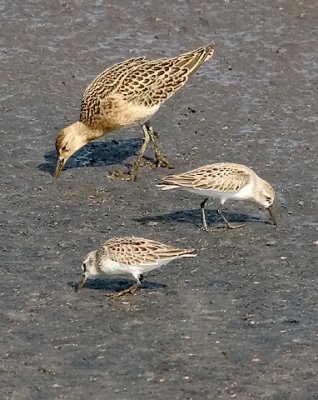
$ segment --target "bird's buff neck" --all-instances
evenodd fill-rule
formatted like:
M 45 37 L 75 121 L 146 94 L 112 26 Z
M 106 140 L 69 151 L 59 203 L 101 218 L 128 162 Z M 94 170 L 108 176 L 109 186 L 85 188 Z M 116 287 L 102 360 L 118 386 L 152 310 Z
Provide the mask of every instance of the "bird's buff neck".
M 79 135 L 86 138 L 86 143 L 87 143 L 104 135 L 104 130 L 99 128 L 94 127 L 90 127 L 79 121 L 72 125 L 74 131 Z

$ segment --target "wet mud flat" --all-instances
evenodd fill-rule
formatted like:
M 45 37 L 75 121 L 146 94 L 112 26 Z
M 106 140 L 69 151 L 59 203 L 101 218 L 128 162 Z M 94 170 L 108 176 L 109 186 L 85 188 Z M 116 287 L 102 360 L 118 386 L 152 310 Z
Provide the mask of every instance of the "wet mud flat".
M 315 1 L 200 1 L 178 1 L 171 7 L 162 1 L 134 2 L 120 0 L 107 2 L 1 2 L 1 93 L 1 241 L 2 245 L 0 295 L 1 342 L 0 351 L 0 399 L 7 399 L 219 399 L 317 399 L 318 348 L 317 343 L 317 77 L 318 63 L 316 33 L 318 5 Z M 211 162 L 232 161 L 249 165 L 276 188 L 277 196 L 275 207 L 279 223 L 277 229 L 269 223 L 267 212 L 250 203 L 228 203 L 226 215 L 232 223 L 246 222 L 244 229 L 206 234 L 201 230 L 200 197 L 183 192 L 160 192 L 155 186 L 156 181 L 171 171 L 142 168 L 136 183 L 108 179 L 108 172 L 117 168 L 129 168 L 141 144 L 141 128 L 135 127 L 116 132 L 83 148 L 68 163 L 59 181 L 54 184 L 52 177 L 56 161 L 54 142 L 60 129 L 78 118 L 81 95 L 88 83 L 107 66 L 133 56 L 146 55 L 150 58 L 175 55 L 212 41 L 216 41 L 215 55 L 151 120 L 164 151 L 179 173 Z M 199 257 L 174 262 L 146 276 L 144 288 L 135 296 L 114 300 L 104 297 L 105 292 L 122 290 L 131 283 L 130 279 L 115 277 L 90 281 L 80 293 L 73 292 L 80 275 L 80 263 L 85 255 L 111 236 L 138 235 L 173 244 L 196 247 Z M 213 227 L 220 223 L 216 211 L 217 202 L 210 201 L 207 213 L 208 223 Z

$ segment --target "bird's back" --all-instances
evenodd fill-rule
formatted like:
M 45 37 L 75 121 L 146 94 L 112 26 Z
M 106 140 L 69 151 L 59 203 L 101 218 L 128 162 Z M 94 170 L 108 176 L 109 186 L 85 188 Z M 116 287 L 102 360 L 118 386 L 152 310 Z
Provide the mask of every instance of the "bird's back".
M 185 249 L 177 248 L 158 242 L 148 239 L 133 237 L 120 237 L 111 239 L 104 244 L 99 252 L 98 257 L 101 259 L 105 257 L 117 263 L 124 265 L 146 265 L 157 264 L 161 262 L 167 262 L 175 258 L 190 256 L 189 257 L 197 255 L 194 249 Z
M 119 114 L 123 117 L 128 108 L 132 107 L 134 113 L 127 113 L 127 124 L 133 123 L 134 116 L 132 114 L 136 113 L 136 121 L 138 121 L 143 113 L 138 110 L 144 108 L 146 116 L 149 109 L 149 116 L 157 110 L 163 102 L 173 95 L 176 91 L 184 85 L 188 79 L 200 66 L 204 62 L 212 56 L 214 43 L 187 53 L 182 54 L 176 57 L 153 60 L 147 60 L 144 58 L 134 58 L 115 65 L 101 73 L 88 87 L 85 91 L 83 96 L 81 110 L 80 121 L 89 126 L 94 126 L 94 124 L 105 125 L 105 129 L 112 123 L 111 119 L 113 115 L 114 128 L 117 128 L 115 121 Z M 117 121 L 117 125 L 125 125 L 125 118 L 121 121 Z
M 201 190 L 210 190 L 222 192 L 233 192 L 238 191 L 251 182 L 255 174 L 251 169 L 243 165 L 232 163 L 218 163 L 214 164 L 208 165 L 177 175 L 173 175 L 163 178 L 161 188 L 166 189 L 178 187 L 182 187 L 190 189 Z

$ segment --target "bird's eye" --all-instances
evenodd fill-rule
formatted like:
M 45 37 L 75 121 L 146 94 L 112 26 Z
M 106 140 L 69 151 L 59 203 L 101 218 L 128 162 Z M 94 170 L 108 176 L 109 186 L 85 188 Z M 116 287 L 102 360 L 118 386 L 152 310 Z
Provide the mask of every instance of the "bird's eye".
M 65 144 L 62 148 L 62 151 L 66 151 L 67 148 Z

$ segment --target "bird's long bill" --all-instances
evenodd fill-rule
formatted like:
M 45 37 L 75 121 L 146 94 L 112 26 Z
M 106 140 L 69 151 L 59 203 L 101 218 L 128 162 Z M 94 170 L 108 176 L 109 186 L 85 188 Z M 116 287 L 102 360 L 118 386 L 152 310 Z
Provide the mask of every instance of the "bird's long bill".
M 55 171 L 54 177 L 57 178 L 59 177 L 63 169 L 65 163 L 64 159 L 59 159 L 57 163 L 57 165 Z
M 277 220 L 273 210 L 272 207 L 268 207 L 268 210 L 271 217 L 272 221 L 275 226 L 277 226 Z
M 85 275 L 82 275 L 80 280 L 75 286 L 75 292 L 77 292 L 83 287 L 86 280 L 87 279 Z

